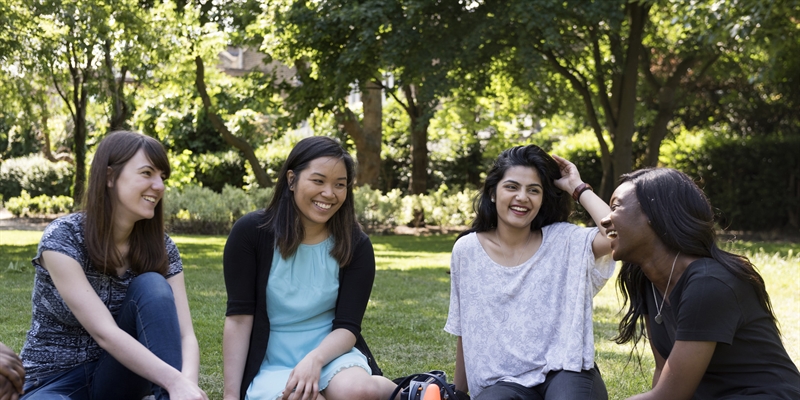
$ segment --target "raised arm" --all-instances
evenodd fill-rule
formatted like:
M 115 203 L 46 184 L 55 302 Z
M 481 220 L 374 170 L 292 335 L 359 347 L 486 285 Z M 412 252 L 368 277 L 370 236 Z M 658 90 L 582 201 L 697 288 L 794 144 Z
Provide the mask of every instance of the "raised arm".
M 583 190 L 580 194 L 578 202 L 589 213 L 599 230 L 598 234 L 593 241 L 593 252 L 596 259 L 611 253 L 610 240 L 607 238 L 605 228 L 601 225 L 600 221 L 609 214 L 611 210 L 607 203 L 603 200 L 591 190 Z M 553 157 L 561 169 L 561 178 L 553 182 L 556 186 L 571 196 L 580 185 L 584 184 L 575 165 L 567 160 L 553 154 Z
M 100 346 L 119 362 L 135 373 L 164 388 L 169 392 L 171 399 L 180 399 L 207 400 L 205 393 L 193 382 L 179 371 L 160 359 L 137 340 L 119 328 L 110 312 L 94 291 L 77 261 L 61 253 L 45 250 L 42 254 L 42 265 L 49 273 L 63 300 L 84 328 Z

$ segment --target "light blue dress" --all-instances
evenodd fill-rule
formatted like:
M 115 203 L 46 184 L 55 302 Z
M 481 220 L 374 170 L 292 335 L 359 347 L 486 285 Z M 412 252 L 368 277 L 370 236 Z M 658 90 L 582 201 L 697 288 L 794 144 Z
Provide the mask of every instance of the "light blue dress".
M 312 245 L 301 244 L 295 254 L 285 260 L 275 248 L 267 289 L 267 311 L 270 322 L 270 328 L 267 352 L 259 371 L 247 391 L 246 400 L 272 400 L 281 396 L 293 368 L 331 332 L 339 286 L 339 265 L 329 254 L 334 240 L 330 237 L 323 242 Z M 354 347 L 322 368 L 319 385 L 320 392 L 325 389 L 335 374 L 346 368 L 358 366 L 371 373 L 366 357 Z

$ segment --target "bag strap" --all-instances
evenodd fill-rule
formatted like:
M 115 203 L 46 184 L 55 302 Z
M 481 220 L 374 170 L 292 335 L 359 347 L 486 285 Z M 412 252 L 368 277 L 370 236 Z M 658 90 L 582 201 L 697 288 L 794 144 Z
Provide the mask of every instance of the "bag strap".
M 422 373 L 421 376 L 429 377 L 433 378 L 441 389 L 445 390 L 445 393 L 448 399 L 453 400 L 457 400 L 458 398 L 453 389 L 441 376 L 435 374 L 427 373 Z
M 458 398 L 453 389 L 440 375 L 429 373 L 419 373 L 407 376 L 403 380 L 399 382 L 397 386 L 390 396 L 388 400 L 394 400 L 397 395 L 413 380 L 420 377 L 429 378 L 433 378 L 435 382 L 446 394 L 448 399 L 453 400 L 457 400 Z

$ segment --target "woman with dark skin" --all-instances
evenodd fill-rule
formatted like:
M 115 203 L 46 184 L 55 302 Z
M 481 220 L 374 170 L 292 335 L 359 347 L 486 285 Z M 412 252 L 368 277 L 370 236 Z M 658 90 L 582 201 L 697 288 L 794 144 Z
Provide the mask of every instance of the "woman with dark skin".
M 651 391 L 631 397 L 638 400 L 651 399 L 800 399 L 800 373 L 784 349 L 764 281 L 747 258 L 721 250 L 716 243 L 714 216 L 711 206 L 700 188 L 682 172 L 666 168 L 638 170 L 623 176 L 610 201 L 611 213 L 601 221 L 611 242 L 613 258 L 624 262 L 618 277 L 618 285 L 629 308 L 619 326 L 618 343 L 638 342 L 646 332 L 656 362 Z

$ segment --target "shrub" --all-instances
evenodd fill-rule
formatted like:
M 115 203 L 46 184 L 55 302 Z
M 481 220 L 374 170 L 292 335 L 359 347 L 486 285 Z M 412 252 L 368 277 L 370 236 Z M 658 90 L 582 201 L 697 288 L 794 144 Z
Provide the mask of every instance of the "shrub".
M 195 174 L 195 179 L 204 187 L 210 188 L 216 192 L 221 192 L 226 185 L 231 185 L 239 187 L 243 186 L 245 173 L 244 159 L 240 156 L 238 151 L 227 151 L 229 152 L 211 153 L 207 153 L 198 155 L 195 160 L 197 167 Z
M 725 229 L 746 230 L 769 230 L 789 227 L 800 228 L 800 155 L 800 137 L 772 135 L 743 138 L 693 132 L 684 132 L 662 147 L 661 162 L 666 166 L 681 170 L 698 182 L 717 211 L 719 224 Z
M 424 211 L 424 222 L 441 227 L 439 228 L 469 225 L 474 218 L 473 202 L 479 191 L 471 188 L 458 191 L 449 190 L 446 185 L 442 185 L 435 191 L 431 191 L 426 195 L 411 195 L 401 198 L 402 207 L 399 213 L 399 224 L 419 225 L 417 210 Z
M 164 217 L 168 231 L 178 233 L 203 234 L 227 234 L 236 220 L 250 211 L 265 207 L 272 193 L 272 189 L 259 189 L 246 192 L 241 189 L 226 185 L 220 194 L 204 187 L 194 186 L 187 186 L 180 190 L 169 190 L 165 199 L 164 208 Z
M 23 190 L 27 191 L 33 197 L 41 195 L 53 196 L 70 195 L 73 177 L 72 165 L 65 162 L 52 163 L 39 154 L 29 156 L 9 159 L 0 164 L 0 194 L 7 198 L 20 196 Z
M 398 188 L 393 190 L 384 195 L 377 189 L 373 189 L 368 185 L 364 185 L 353 189 L 355 210 L 358 221 L 364 226 L 368 228 L 376 228 L 380 226 L 392 227 L 397 225 L 398 212 L 401 208 L 401 192 Z
M 5 202 L 5 206 L 9 212 L 18 217 L 42 217 L 70 212 L 73 207 L 73 198 L 65 196 L 54 196 L 40 195 L 32 198 L 26 190 L 22 190 L 20 196 L 11 198 Z

